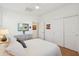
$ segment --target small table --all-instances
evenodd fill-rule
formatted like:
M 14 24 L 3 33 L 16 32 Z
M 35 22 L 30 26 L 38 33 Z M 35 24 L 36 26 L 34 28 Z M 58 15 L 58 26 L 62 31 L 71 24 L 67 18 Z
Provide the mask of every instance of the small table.
M 3 55 L 4 55 L 5 51 L 5 49 L 8 45 L 8 41 L 2 42 L 0 40 L 0 56 Z

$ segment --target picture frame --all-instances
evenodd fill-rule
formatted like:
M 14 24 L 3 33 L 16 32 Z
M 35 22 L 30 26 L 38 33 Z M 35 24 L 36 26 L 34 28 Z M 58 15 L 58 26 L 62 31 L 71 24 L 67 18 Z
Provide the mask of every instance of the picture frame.
M 29 31 L 29 24 L 25 23 L 18 23 L 18 31 Z
M 37 26 L 36 25 L 32 25 L 32 30 L 36 30 L 37 28 Z
M 52 29 L 50 27 L 51 25 L 50 24 L 46 24 L 46 29 Z

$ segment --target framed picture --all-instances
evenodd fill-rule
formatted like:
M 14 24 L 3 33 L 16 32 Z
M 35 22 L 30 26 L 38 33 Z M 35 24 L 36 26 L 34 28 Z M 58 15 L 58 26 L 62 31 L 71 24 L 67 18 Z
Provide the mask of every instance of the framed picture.
M 36 25 L 32 25 L 32 30 L 36 30 Z
M 29 31 L 29 24 L 25 23 L 18 23 L 18 31 Z
M 50 29 L 50 24 L 46 24 L 46 29 Z

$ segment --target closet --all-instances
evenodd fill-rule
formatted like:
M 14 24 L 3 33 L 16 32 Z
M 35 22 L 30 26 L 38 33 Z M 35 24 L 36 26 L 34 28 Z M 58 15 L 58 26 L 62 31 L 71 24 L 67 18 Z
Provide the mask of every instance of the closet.
M 77 15 L 72 15 L 74 16 L 69 16 L 65 17 L 55 20 L 49 21 L 48 23 L 48 20 L 44 22 L 41 21 L 39 24 L 39 38 L 44 39 L 50 42 L 55 43 L 58 45 L 62 46 L 75 51 L 79 51 L 79 16 Z M 51 29 L 47 30 L 46 28 L 46 24 L 51 24 Z
M 77 15 L 75 16 L 74 14 L 74 16 L 62 19 L 64 20 L 64 29 L 63 27 L 64 31 L 64 39 L 63 42 L 64 40 L 63 44 L 64 42 L 64 47 L 68 48 L 72 50 L 79 51 L 79 16 Z

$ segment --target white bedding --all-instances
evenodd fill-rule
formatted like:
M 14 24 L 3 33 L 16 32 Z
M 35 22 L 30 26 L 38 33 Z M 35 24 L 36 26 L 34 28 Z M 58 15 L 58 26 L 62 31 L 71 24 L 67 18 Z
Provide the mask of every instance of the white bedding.
M 27 46 L 27 48 L 24 48 L 26 55 L 27 56 L 61 56 L 61 52 L 58 46 L 57 45 L 44 40 L 40 39 L 33 39 L 29 40 L 25 41 L 25 42 Z M 9 56 L 9 54 L 5 53 L 2 54 L 2 55 L 7 56 Z M 20 53 L 20 52 L 21 51 L 17 52 Z M 16 47 L 16 44 L 15 45 Z M 18 48 L 18 50 L 19 50 L 19 49 Z M 0 54 L 1 55 L 1 52 Z M 16 56 L 17 56 L 17 55 L 16 54 Z
M 25 42 L 27 46 L 26 50 L 25 48 L 27 54 L 25 55 L 30 56 L 61 56 L 61 52 L 58 46 L 57 45 L 44 40 L 40 39 L 31 39 L 33 40 L 29 40 L 25 41 Z

